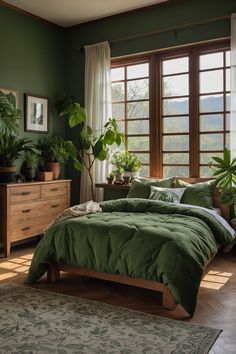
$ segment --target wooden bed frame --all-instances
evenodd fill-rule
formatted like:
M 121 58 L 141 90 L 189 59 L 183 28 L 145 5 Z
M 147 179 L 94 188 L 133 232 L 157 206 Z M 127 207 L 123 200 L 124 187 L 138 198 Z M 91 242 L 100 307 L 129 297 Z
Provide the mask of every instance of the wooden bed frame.
M 104 280 L 138 287 L 156 291 L 162 293 L 162 306 L 167 309 L 172 310 L 176 308 L 177 304 L 176 300 L 167 286 L 162 283 L 155 281 L 147 280 L 139 278 L 133 278 L 116 274 L 109 273 L 99 272 L 95 270 L 82 268 L 65 264 L 52 264 L 48 267 L 47 276 L 49 282 L 55 282 L 59 279 L 61 271 L 82 276 L 90 277 Z M 222 204 L 221 202 L 220 193 L 215 189 L 213 199 L 213 206 L 221 210 L 221 216 L 226 219 L 226 221 L 230 222 L 230 206 L 227 204 Z M 210 179 L 204 178 L 182 178 L 180 179 L 192 184 L 209 180 Z

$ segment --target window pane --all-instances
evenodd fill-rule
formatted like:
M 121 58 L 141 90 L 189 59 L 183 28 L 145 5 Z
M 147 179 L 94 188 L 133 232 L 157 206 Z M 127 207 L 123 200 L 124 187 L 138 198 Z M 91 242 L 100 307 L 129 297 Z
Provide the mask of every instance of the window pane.
M 222 158 L 222 153 L 218 152 L 212 152 L 210 153 L 200 153 L 200 164 L 208 164 L 212 161 L 213 163 L 212 157 L 215 156 Z
M 188 72 L 189 68 L 189 61 L 188 57 L 183 57 L 185 58 L 181 58 L 168 60 L 163 61 L 163 73 L 164 75 L 178 73 L 184 72 Z
M 124 83 L 122 82 L 118 83 L 112 83 L 112 101 L 124 101 Z
M 124 80 L 124 67 L 120 67 L 122 68 L 112 68 L 111 71 L 111 81 L 115 81 Z
M 112 117 L 116 119 L 126 118 L 125 117 L 125 104 L 123 103 L 113 103 L 112 106 Z
M 226 111 L 230 111 L 231 98 L 230 94 L 227 94 L 226 97 Z
M 123 121 L 116 121 L 116 122 L 118 126 L 118 131 L 124 133 L 125 131 L 125 122 Z
M 223 65 L 223 52 L 219 53 L 205 54 L 200 56 L 200 70 L 216 68 L 217 67 L 222 67 Z
M 184 114 L 188 114 L 189 112 L 189 99 L 187 98 L 180 98 L 176 99 L 164 99 L 163 102 L 163 114 L 166 115 Z
M 128 137 L 128 150 L 133 151 L 149 151 L 149 137 Z
M 230 114 L 226 114 L 226 130 L 230 130 Z
M 200 166 L 200 177 L 212 177 L 213 171 L 213 170 L 208 167 L 208 166 Z
M 142 120 L 136 121 L 136 120 L 134 121 L 128 121 L 128 134 L 149 134 L 149 120 Z
M 127 106 L 128 114 L 128 119 L 137 118 L 149 118 L 149 102 L 147 101 L 143 101 L 145 102 L 136 102 L 128 103 Z
M 142 166 L 140 171 L 139 173 L 141 177 L 149 177 L 150 175 L 150 167 L 148 166 Z
M 223 130 L 224 126 L 223 115 L 201 115 L 200 118 L 200 130 L 201 132 L 208 131 L 219 131 Z
M 228 149 L 230 149 L 230 133 L 226 133 L 226 144 L 225 144 Z
M 189 164 L 189 153 L 164 153 L 163 156 L 163 164 Z
M 164 177 L 178 176 L 181 177 L 189 177 L 189 167 L 185 166 L 164 166 L 163 169 L 163 173 Z
M 220 92 L 224 91 L 223 90 L 223 70 L 216 70 L 218 71 L 214 71 L 204 72 L 200 73 L 200 93 Z
M 149 153 L 136 153 L 137 157 L 141 160 L 142 163 L 149 164 L 150 162 L 150 157 Z
M 201 134 L 200 137 L 200 150 L 204 151 L 205 150 L 223 150 L 223 134 Z
M 163 78 L 163 97 L 177 96 L 181 96 L 188 95 L 189 93 L 189 75 L 187 74 L 183 75 L 173 76 Z
M 226 54 L 226 66 L 230 66 L 230 51 L 227 51 Z
M 130 79 L 142 77 L 148 77 L 149 75 L 149 64 L 147 63 L 143 64 L 141 64 L 129 66 L 127 66 L 127 78 Z
M 139 80 L 136 80 L 127 82 L 127 90 L 128 100 L 133 100 L 148 99 L 149 95 L 149 80 L 147 79 L 143 79 Z
M 166 133 L 178 133 L 189 132 L 189 116 L 183 117 L 179 116 L 181 117 L 173 117 L 163 118 L 163 132 Z
M 224 103 L 223 99 L 223 95 L 212 95 L 210 96 L 201 96 L 200 99 L 200 111 L 201 113 L 210 112 L 216 112 L 223 111 Z
M 166 151 L 188 151 L 189 149 L 189 136 L 187 135 L 181 135 L 177 136 L 163 136 L 163 150 Z
M 226 91 L 230 91 L 230 69 L 226 69 Z

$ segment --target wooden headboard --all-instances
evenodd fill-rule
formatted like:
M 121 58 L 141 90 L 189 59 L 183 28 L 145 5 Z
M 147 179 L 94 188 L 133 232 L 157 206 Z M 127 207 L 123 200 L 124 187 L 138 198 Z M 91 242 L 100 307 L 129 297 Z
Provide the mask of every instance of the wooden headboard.
M 219 189 L 215 188 L 213 198 L 213 205 L 215 208 L 219 208 L 221 211 L 221 216 L 229 223 L 230 223 L 231 217 L 232 212 L 230 211 L 232 210 L 231 205 L 222 203 L 221 200 L 221 193 L 217 190 Z M 185 178 L 180 177 L 178 178 L 188 183 L 193 184 L 206 181 L 211 180 L 211 178 Z

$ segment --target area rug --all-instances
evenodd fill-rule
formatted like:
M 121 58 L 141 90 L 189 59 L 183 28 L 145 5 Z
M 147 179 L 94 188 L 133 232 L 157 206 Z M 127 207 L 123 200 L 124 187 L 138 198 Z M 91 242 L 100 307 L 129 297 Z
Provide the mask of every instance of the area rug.
M 0 354 L 29 353 L 38 353 L 42 354 L 53 353 L 63 354 L 82 353 L 90 354 L 117 353 L 127 354 L 131 353 L 160 354 L 207 354 L 220 332 L 219 330 L 199 325 L 195 325 L 126 309 L 97 302 L 64 295 L 53 292 L 18 286 L 13 284 L 0 285 Z

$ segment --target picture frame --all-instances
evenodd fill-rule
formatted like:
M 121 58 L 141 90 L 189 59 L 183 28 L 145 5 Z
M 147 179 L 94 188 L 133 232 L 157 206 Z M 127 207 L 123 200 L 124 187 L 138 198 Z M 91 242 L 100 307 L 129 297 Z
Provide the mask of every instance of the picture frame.
M 30 94 L 26 94 L 24 95 L 25 107 L 25 132 L 44 133 L 48 133 L 48 98 L 43 96 L 35 96 Z

